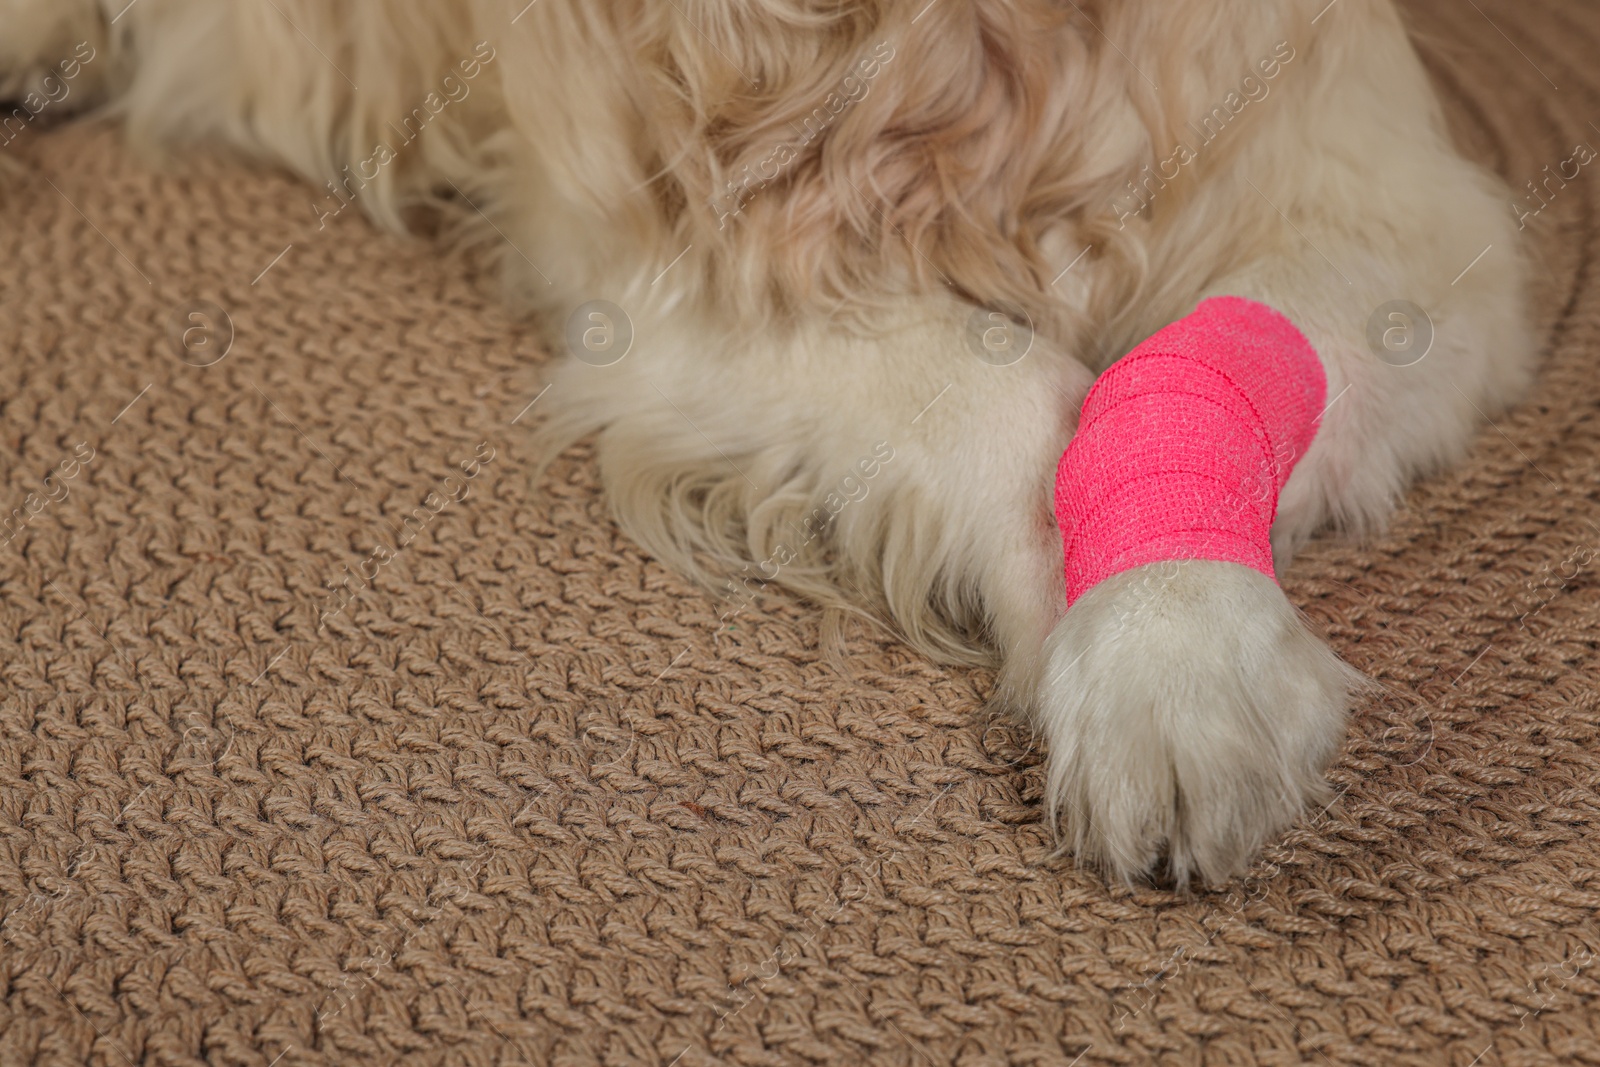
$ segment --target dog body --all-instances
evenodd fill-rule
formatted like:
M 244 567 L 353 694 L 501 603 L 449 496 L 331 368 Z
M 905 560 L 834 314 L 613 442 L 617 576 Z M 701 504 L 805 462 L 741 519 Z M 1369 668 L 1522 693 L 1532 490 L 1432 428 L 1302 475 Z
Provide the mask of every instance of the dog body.
M 499 245 L 512 301 L 551 323 L 554 346 L 575 354 L 554 371 L 537 432 L 547 453 L 594 434 L 605 487 L 622 528 L 659 559 L 721 592 L 734 613 L 772 582 L 838 611 L 870 611 L 941 661 L 1002 663 L 998 701 L 1028 715 L 1050 745 L 1049 804 L 1078 853 L 1130 878 L 1165 856 L 1178 880 L 1235 872 L 1319 790 L 1358 678 L 1309 632 L 1273 581 L 1234 563 L 1140 567 L 1100 583 L 1064 614 L 1061 544 L 1049 512 L 1053 474 L 1094 374 L 1208 295 L 1245 295 L 1284 312 L 1321 355 L 1330 399 L 1316 440 L 1284 489 L 1271 539 L 1279 568 L 1320 527 L 1373 530 L 1416 476 L 1460 459 L 1478 422 L 1517 396 L 1532 365 L 1513 219 L 1494 181 L 1453 152 L 1424 73 L 1388 0 L 1344 0 L 1319 12 L 1297 0 L 1118 0 L 1062 5 L 1046 0 L 541 0 L 526 7 L 483 0 L 136 0 L 1 0 L 0 90 L 46 94 L 54 60 L 87 41 L 95 51 L 75 90 L 114 109 L 138 144 L 222 143 L 293 168 L 312 183 L 307 216 L 326 226 L 349 205 L 402 232 L 430 209 Z M 1388 359 L 1369 341 L 1375 332 L 1425 330 L 1423 358 Z

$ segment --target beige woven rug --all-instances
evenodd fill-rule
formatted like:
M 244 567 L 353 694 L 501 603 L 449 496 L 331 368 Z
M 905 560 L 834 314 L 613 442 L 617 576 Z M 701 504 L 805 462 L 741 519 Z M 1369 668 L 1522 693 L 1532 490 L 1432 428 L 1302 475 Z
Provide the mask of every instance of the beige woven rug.
M 815 613 L 773 596 L 718 633 L 719 606 L 643 556 L 609 524 L 588 453 L 572 450 L 542 486 L 530 485 L 524 409 L 536 395 L 537 344 L 457 262 L 374 232 L 350 212 L 319 233 L 306 187 L 215 160 L 152 173 L 101 128 L 30 133 L 6 150 L 26 166 L 0 193 L 0 513 L 20 507 L 0 560 L 0 1063 L 93 1064 L 1010 1064 L 1564 1064 L 1600 1062 L 1600 279 L 1596 279 L 1600 165 L 1560 189 L 1536 220 L 1538 323 L 1549 357 L 1535 395 L 1479 438 L 1469 466 L 1413 492 L 1389 535 L 1369 545 L 1318 542 L 1286 576 L 1286 587 L 1347 658 L 1393 690 L 1359 712 L 1332 776 L 1341 798 L 1292 832 L 1247 881 L 1191 899 L 1118 889 L 1047 856 L 1038 756 L 979 714 L 991 675 L 939 669 L 877 633 L 853 632 L 847 674 L 820 659 Z M 1416 0 L 1413 20 L 1464 143 L 1520 186 L 1600 137 L 1600 8 L 1591 0 Z M 203 368 L 176 359 L 167 330 L 199 300 L 227 309 L 235 335 L 225 359 Z M 327 593 L 349 566 L 377 575 L 348 605 Z M 399 526 L 414 535 L 384 566 L 362 561 Z

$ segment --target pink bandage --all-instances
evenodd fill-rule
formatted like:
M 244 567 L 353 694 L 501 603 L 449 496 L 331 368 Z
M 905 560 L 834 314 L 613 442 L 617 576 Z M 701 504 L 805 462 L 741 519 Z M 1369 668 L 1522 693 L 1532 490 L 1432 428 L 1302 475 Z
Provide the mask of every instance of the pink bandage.
M 1102 580 L 1138 566 L 1172 560 L 1202 559 L 1240 563 L 1275 579 L 1269 535 L 1280 492 L 1297 460 L 1307 451 L 1317 431 L 1326 392 L 1325 373 L 1311 344 L 1287 318 L 1262 304 L 1237 296 L 1205 299 L 1193 313 L 1154 334 L 1101 374 L 1086 396 L 1077 433 L 1061 458 L 1056 481 L 1056 512 L 1064 543 L 1067 604 Z

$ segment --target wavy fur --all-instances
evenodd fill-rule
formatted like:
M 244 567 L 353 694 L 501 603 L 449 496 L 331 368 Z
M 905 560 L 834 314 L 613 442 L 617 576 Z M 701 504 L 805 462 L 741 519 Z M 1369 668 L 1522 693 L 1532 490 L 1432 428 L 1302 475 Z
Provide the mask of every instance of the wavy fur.
M 1532 364 L 1514 229 L 1497 183 L 1453 152 L 1423 71 L 1388 0 L 1344 0 L 1315 19 L 1295 0 L 856 0 L 543 0 L 520 10 L 499 0 L 141 0 L 139 4 L 0 0 L 0 92 L 37 87 L 54 50 L 81 37 L 108 51 L 93 88 L 143 147 L 216 142 L 288 166 L 309 180 L 308 217 L 324 225 L 351 206 L 396 232 L 446 230 L 498 250 L 513 303 L 542 315 L 558 348 L 572 310 L 596 299 L 625 309 L 635 349 L 610 367 L 562 360 L 536 434 L 546 456 L 593 434 L 605 488 L 622 527 L 662 561 L 705 582 L 736 615 L 768 584 L 790 588 L 834 610 L 884 618 L 929 656 L 968 663 L 1002 659 L 1001 702 L 1032 715 L 1056 752 L 1079 753 L 1086 722 L 1102 746 L 1184 751 L 1195 738 L 1230 736 L 1213 770 L 1191 767 L 1143 795 L 1111 781 L 1088 782 L 1100 819 L 1068 819 L 1079 851 L 1132 878 L 1165 848 L 1178 875 L 1222 876 L 1295 812 L 1338 732 L 1352 682 L 1293 625 L 1283 594 L 1204 567 L 1142 635 L 1079 663 L 1072 648 L 1140 609 L 1139 592 L 1097 591 L 1095 617 L 1061 615 L 1060 545 L 1048 511 L 1050 481 L 1093 373 L 1209 294 L 1248 295 L 1288 313 L 1318 348 L 1336 404 L 1284 492 L 1273 534 L 1280 567 L 1317 528 L 1379 526 L 1412 478 L 1460 458 L 1478 418 L 1515 398 Z M 1401 297 L 1430 309 L 1438 337 L 1421 369 L 1402 373 L 1373 356 L 1364 331 L 1374 308 Z M 1016 362 L 978 359 L 971 322 L 995 308 L 1033 325 L 1032 347 Z M 1278 771 L 1252 796 L 1208 788 L 1245 770 L 1253 751 Z M 1236 664 L 1204 634 L 1216 626 L 1265 636 Z M 1209 798 L 1204 821 L 1185 821 L 1181 782 Z M 1081 795 L 1053 771 L 1052 798 Z M 1275 724 L 1262 701 L 1295 701 Z M 1497 252 L 1451 281 L 1487 245 Z

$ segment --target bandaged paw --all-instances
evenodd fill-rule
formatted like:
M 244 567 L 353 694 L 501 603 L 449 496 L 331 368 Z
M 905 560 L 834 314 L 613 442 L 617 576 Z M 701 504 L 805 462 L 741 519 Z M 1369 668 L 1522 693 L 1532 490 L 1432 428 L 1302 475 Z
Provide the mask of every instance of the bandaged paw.
M 1326 393 L 1325 373 L 1311 344 L 1287 318 L 1262 304 L 1235 296 L 1204 300 L 1194 312 L 1157 332 L 1104 372 L 1087 394 L 1077 432 L 1061 459 L 1056 481 L 1056 512 L 1064 544 L 1067 604 L 1107 577 L 1154 562 L 1198 559 L 1243 564 L 1275 580 L 1269 535 L 1281 489 L 1316 435 Z

